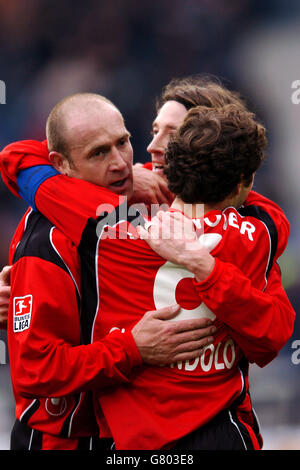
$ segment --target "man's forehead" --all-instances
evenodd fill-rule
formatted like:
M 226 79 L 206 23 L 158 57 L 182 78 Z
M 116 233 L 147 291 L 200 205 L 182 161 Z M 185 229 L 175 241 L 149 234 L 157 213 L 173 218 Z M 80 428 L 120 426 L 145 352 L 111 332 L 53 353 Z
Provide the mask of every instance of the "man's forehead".
M 172 100 L 165 103 L 160 109 L 156 117 L 153 122 L 153 127 L 162 125 L 173 130 L 178 128 L 182 123 L 183 119 L 187 112 L 186 108 L 180 103 Z
M 78 123 L 82 125 L 87 121 L 90 121 L 96 118 L 97 121 L 104 122 L 107 117 L 111 118 L 112 117 L 119 118 L 123 119 L 121 114 L 119 110 L 112 104 L 106 102 L 99 99 L 100 100 L 78 100 L 74 103 L 70 103 L 68 107 L 64 111 L 64 118 L 67 126 Z
M 108 107 L 94 106 L 81 108 L 81 109 L 76 108 L 69 116 L 67 122 L 67 137 L 71 146 L 78 145 L 82 145 L 89 142 L 94 139 L 106 141 L 120 137 L 127 132 L 122 115 L 117 109 L 112 106 L 108 105 Z

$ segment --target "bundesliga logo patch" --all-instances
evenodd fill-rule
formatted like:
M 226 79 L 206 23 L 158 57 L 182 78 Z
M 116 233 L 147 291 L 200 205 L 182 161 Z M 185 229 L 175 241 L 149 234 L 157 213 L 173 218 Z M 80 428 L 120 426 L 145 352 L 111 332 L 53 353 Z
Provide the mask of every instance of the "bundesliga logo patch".
M 13 328 L 14 332 L 21 332 L 29 328 L 31 319 L 32 307 L 32 301 L 33 303 L 32 295 L 28 295 L 21 297 L 13 297 L 13 324 L 14 324 Z

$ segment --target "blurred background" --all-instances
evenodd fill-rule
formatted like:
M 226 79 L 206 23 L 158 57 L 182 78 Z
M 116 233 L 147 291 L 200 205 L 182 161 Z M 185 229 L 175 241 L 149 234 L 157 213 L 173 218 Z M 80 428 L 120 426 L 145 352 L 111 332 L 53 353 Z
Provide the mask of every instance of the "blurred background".
M 6 83 L 6 104 L 0 104 L 0 148 L 18 139 L 45 139 L 44 128 L 47 116 L 53 106 L 64 96 L 81 91 L 97 92 L 110 98 L 121 110 L 131 133 L 136 162 L 148 162 L 146 147 L 150 140 L 151 123 L 155 115 L 154 103 L 162 88 L 171 78 L 202 73 L 212 74 L 222 79 L 225 85 L 240 92 L 267 127 L 269 143 L 267 160 L 257 176 L 254 189 L 271 198 L 283 208 L 291 223 L 291 234 L 288 248 L 280 260 L 284 285 L 295 310 L 299 312 L 300 290 L 299 272 L 300 246 L 300 159 L 298 153 L 300 146 L 300 105 L 291 84 L 300 79 L 300 2 L 296 0 L 161 0 L 79 0 L 0 0 L 0 79 Z M 264 449 L 300 449 L 300 408 L 299 404 L 300 377 L 296 351 L 292 347 L 293 342 L 300 339 L 300 323 L 296 318 L 294 334 L 279 356 L 265 369 L 251 366 L 252 397 L 265 440 Z M 12 196 L 0 179 L 0 269 L 8 262 L 8 249 L 11 237 L 26 207 L 22 201 Z M 0 449 L 9 449 L 9 436 L 14 417 L 14 402 L 10 383 L 8 351 L 4 364 L 0 365 Z M 6 345 L 6 334 L 4 330 L 0 333 L 1 343 Z M 293 351 L 297 360 L 292 360 Z

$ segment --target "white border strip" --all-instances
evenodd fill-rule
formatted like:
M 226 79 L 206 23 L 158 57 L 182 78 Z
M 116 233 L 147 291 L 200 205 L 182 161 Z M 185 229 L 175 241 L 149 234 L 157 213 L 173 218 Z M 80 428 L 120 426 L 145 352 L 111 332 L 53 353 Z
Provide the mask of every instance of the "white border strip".
M 248 450 L 247 446 L 242 435 L 240 430 L 237 424 L 233 419 L 230 411 L 228 410 L 229 415 L 230 419 L 230 420 L 232 423 L 236 428 L 237 429 L 242 441 L 246 451 L 247 450 Z

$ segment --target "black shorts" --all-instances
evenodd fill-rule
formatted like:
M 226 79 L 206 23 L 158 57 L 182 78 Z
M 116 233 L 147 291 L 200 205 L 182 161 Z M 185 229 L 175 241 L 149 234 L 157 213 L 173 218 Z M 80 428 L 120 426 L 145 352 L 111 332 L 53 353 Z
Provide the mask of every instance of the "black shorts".
M 91 436 L 76 438 L 63 438 L 59 436 L 54 436 L 32 428 L 16 419 L 11 433 L 10 450 L 33 450 L 31 451 L 40 450 L 100 450 L 108 448 L 111 440 L 101 439 L 97 436 Z
M 191 450 L 254 450 L 252 439 L 246 427 L 239 419 L 234 410 L 226 409 L 221 412 L 209 422 L 177 441 L 176 445 L 170 448 L 177 451 Z

